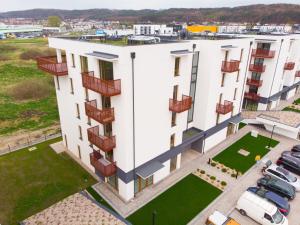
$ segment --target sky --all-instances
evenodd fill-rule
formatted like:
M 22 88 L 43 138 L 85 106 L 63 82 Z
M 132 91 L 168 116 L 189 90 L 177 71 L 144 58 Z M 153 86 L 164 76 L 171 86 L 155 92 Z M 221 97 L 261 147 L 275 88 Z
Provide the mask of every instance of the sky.
M 258 4 L 286 3 L 300 4 L 300 0 L 41 0 L 8 0 L 10 1 L 0 0 L 6 3 L 4 4 L 0 4 L 0 12 L 22 10 L 36 8 L 42 8 L 65 9 L 83 9 L 98 8 L 121 9 L 155 9 L 178 8 L 196 8 L 219 7 L 231 7 L 243 5 Z

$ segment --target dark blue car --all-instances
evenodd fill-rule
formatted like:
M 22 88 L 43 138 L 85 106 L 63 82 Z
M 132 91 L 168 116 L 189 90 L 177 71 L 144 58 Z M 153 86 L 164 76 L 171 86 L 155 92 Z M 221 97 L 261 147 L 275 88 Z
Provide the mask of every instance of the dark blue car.
M 276 205 L 280 212 L 286 216 L 288 215 L 290 210 L 290 206 L 287 200 L 275 193 L 258 187 L 250 187 L 246 190 L 253 193 L 254 193 L 259 196 L 263 198 L 264 198 L 270 202 L 271 202 Z

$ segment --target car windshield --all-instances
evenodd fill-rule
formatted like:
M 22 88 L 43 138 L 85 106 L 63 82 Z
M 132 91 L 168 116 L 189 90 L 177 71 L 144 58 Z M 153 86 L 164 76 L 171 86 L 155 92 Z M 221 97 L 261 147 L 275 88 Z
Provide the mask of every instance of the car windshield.
M 287 179 L 291 182 L 296 182 L 297 180 L 297 178 L 290 173 L 290 172 L 283 168 L 279 167 L 277 167 L 276 170 L 281 173 L 284 174 Z
M 273 214 L 273 219 L 276 224 L 277 224 L 281 223 L 283 219 L 283 216 L 279 211 L 278 209 L 274 215 Z

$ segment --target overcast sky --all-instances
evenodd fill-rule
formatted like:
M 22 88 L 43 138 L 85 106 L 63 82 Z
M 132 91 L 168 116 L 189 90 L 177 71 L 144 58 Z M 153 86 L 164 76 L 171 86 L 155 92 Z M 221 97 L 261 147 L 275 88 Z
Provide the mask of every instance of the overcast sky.
M 82 9 L 99 8 L 122 9 L 143 9 L 148 8 L 153 9 L 178 8 L 195 8 L 218 7 L 232 7 L 242 5 L 258 4 L 285 3 L 289 3 L 300 4 L 300 0 L 0 0 L 3 1 L 0 5 L 0 11 L 4 12 L 9 11 L 29 9 L 36 8 L 44 8 L 67 9 Z

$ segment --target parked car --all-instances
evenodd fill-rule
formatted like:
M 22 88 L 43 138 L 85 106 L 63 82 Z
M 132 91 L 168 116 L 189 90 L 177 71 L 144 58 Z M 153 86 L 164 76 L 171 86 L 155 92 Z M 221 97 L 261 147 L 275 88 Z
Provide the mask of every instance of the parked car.
M 294 157 L 300 159 L 300 152 L 285 151 L 284 152 L 283 151 L 281 155 L 284 156 L 289 156 Z
M 292 147 L 291 151 L 296 152 L 300 152 L 300 145 L 296 145 Z
M 268 165 L 262 169 L 264 170 L 262 171 L 264 175 L 268 175 L 281 180 L 295 187 L 296 191 L 300 191 L 300 182 L 295 175 L 290 172 L 282 167 L 275 165 L 277 164 L 272 164 L 272 163 L 270 160 L 269 162 L 265 163 Z
M 208 217 L 205 224 L 208 225 L 241 225 L 233 219 L 229 217 L 227 217 L 218 211 L 214 211 L 214 213 Z
M 284 198 L 277 194 L 271 191 L 266 190 L 266 189 L 255 187 L 250 187 L 246 190 L 253 193 L 259 196 L 260 197 L 265 199 L 277 206 L 277 207 L 282 214 L 286 216 L 289 214 L 290 210 L 290 206 L 287 200 L 284 199 Z
M 294 158 L 296 157 L 288 156 L 283 156 L 283 155 L 277 160 L 276 164 L 279 166 L 281 166 L 293 173 L 300 175 L 300 159 Z
M 287 199 L 291 200 L 295 198 L 295 188 L 289 184 L 286 183 L 278 179 L 274 178 L 270 176 L 265 176 L 257 181 L 257 184 L 259 187 L 263 187 L 268 190 L 276 193 L 283 197 L 287 198 Z
M 255 194 L 248 191 L 245 191 L 239 199 L 237 203 L 236 207 L 242 215 L 246 216 L 247 215 L 248 216 L 260 224 L 264 225 L 279 224 L 284 225 L 288 225 L 288 219 L 279 211 L 275 205 L 260 197 Z

